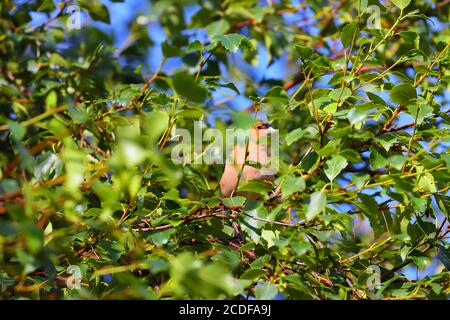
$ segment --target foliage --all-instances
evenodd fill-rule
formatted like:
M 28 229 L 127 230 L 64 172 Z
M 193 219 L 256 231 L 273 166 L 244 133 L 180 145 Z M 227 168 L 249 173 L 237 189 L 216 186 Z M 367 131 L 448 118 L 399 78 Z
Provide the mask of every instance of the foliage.
M 92 21 L 78 30 L 67 30 L 65 11 L 70 2 L 4 0 L 0 5 L 0 164 L 0 290 L 2 298 L 147 298 L 254 298 L 271 299 L 280 294 L 286 299 L 447 298 L 450 291 L 448 232 L 450 167 L 449 142 L 450 37 L 448 1 L 307 1 L 297 5 L 287 1 L 153 0 L 149 20 L 162 26 L 167 38 L 161 46 L 164 57 L 158 70 L 149 70 L 146 63 L 149 47 L 159 46 L 138 17 L 128 24 L 130 34 L 123 45 L 115 47 L 114 37 Z M 224 166 L 200 164 L 175 164 L 169 159 L 176 143 L 170 133 L 174 127 L 192 130 L 194 119 L 223 131 L 230 126 L 242 127 L 255 120 L 255 114 L 267 117 L 281 133 L 280 166 L 276 184 L 281 184 L 281 196 L 270 198 L 271 187 L 255 183 L 241 187 L 261 194 L 261 200 L 250 202 L 240 196 L 222 201 L 217 186 Z M 286 78 L 281 80 L 269 78 L 255 79 L 249 70 L 260 61 L 263 50 L 270 64 L 286 61 Z M 93 20 L 110 24 L 109 9 L 98 0 L 77 2 Z M 438 258 L 442 261 L 439 271 L 414 280 L 403 275 L 406 266 L 424 269 Z M 380 10 L 380 30 L 368 25 L 368 7 L 376 4 Z M 80 289 L 67 287 L 71 280 L 70 265 L 79 266 L 82 276 Z M 234 110 L 229 104 L 238 96 L 252 99 L 246 110 Z M 47 14 L 49 19 L 41 25 L 30 27 L 31 11 Z M 372 287 L 375 265 L 381 273 L 380 284 Z M 188 19 L 183 11 L 194 6 L 198 9 Z M 223 101 L 215 98 L 218 91 L 230 96 Z M 177 60 L 174 68 L 165 67 Z

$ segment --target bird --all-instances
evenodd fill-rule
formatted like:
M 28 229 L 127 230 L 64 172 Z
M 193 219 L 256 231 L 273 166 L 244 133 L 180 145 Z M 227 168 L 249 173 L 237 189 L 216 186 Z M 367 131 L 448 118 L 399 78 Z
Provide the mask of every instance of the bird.
M 262 181 L 273 182 L 275 175 L 268 170 L 268 166 L 270 158 L 267 137 L 270 133 L 275 131 L 270 124 L 261 122 L 256 122 L 250 130 L 250 134 L 249 141 L 244 146 L 237 144 L 233 149 L 230 159 L 232 161 L 227 161 L 220 182 L 221 195 L 224 198 L 236 196 L 242 196 L 250 200 L 256 200 L 261 197 L 258 193 L 252 192 L 236 192 L 238 185 L 248 181 L 253 180 L 258 180 Z M 257 163 L 260 168 L 245 164 L 249 162 Z

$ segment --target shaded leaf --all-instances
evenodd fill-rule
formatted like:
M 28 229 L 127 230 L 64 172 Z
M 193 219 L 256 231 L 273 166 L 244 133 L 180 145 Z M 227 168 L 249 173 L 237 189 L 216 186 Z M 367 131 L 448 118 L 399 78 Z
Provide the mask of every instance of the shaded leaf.
M 325 210 L 326 204 L 326 196 L 324 192 L 320 191 L 317 191 L 312 194 L 311 194 L 309 203 L 308 208 L 306 214 L 306 218 L 307 220 L 311 220 L 317 216 L 319 214 Z
M 196 82 L 193 77 L 186 73 L 179 73 L 174 76 L 172 80 L 175 90 L 181 95 L 194 102 L 201 103 L 206 100 L 208 94 L 208 90 L 204 87 Z
M 403 83 L 398 85 L 391 89 L 389 94 L 391 99 L 394 103 L 403 104 L 407 104 L 413 99 L 417 98 L 417 96 L 416 89 L 410 84 Z
M 343 157 L 338 155 L 332 158 L 326 162 L 324 167 L 324 171 L 329 180 L 332 181 L 337 177 L 342 170 L 346 167 L 348 163 L 346 159 L 346 158 Z
M 285 198 L 292 194 L 296 192 L 300 192 L 306 189 L 306 185 L 305 181 L 303 177 L 297 177 L 293 175 L 288 175 L 283 182 L 281 190 L 282 190 L 282 197 Z
M 270 300 L 274 298 L 277 295 L 278 291 L 275 285 L 271 283 L 264 283 L 256 287 L 255 292 L 256 290 L 256 299 L 261 300 Z

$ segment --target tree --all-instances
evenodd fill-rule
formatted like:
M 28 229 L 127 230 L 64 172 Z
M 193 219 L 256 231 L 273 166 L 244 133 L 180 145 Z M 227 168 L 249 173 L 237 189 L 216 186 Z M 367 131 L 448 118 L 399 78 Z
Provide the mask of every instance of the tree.
M 105 26 L 110 23 L 109 6 L 127 6 L 115 0 L 107 6 L 98 0 L 60 1 L 2 1 L 0 5 L 0 162 L 2 166 L 0 186 L 0 285 L 2 298 L 193 298 L 322 299 L 448 299 L 450 278 L 449 224 L 450 200 L 449 105 L 450 71 L 449 1 L 222 1 L 152 1 L 148 15 L 137 13 L 125 29 L 128 35 L 121 44 Z M 170 156 L 176 147 L 175 128 L 194 132 L 195 121 L 201 121 L 206 129 L 246 128 L 259 119 L 267 118 L 280 134 L 279 168 L 275 184 L 282 186 L 278 196 L 272 196 L 273 186 L 252 180 L 238 189 L 261 194 L 259 201 L 236 196 L 222 200 L 217 186 L 224 166 L 204 163 L 175 163 Z M 160 26 L 166 38 L 160 45 L 153 27 Z M 149 49 L 163 51 L 160 62 L 148 55 Z M 426 275 L 413 277 L 410 270 L 428 270 Z M 284 76 L 276 78 L 273 70 L 281 67 Z M 260 77 L 255 70 L 267 68 L 272 67 Z M 45 15 L 39 24 L 32 17 Z M 148 61 L 160 67 L 150 69 Z

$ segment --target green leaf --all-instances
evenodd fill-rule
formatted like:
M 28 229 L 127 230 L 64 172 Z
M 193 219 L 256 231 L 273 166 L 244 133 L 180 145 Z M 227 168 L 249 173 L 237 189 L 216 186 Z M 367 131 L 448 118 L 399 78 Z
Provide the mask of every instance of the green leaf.
M 436 202 L 441 210 L 446 214 L 448 220 L 449 218 L 450 220 L 450 197 L 445 195 L 436 193 L 434 196 L 436 201 Z
M 312 249 L 312 246 L 310 242 L 305 240 L 303 241 L 295 241 L 291 243 L 291 246 L 297 256 L 302 256 L 309 251 L 313 250 Z
M 281 187 L 282 193 L 282 197 L 285 198 L 294 193 L 304 191 L 306 187 L 306 185 L 305 181 L 303 177 L 297 177 L 293 175 L 288 175 L 282 183 L 282 189 Z
M 366 119 L 367 117 L 370 113 L 370 111 L 376 108 L 376 105 L 371 102 L 357 105 L 351 109 L 350 110 L 347 115 L 347 119 L 348 119 L 351 125 L 357 125 L 361 126 Z
M 277 288 L 274 284 L 270 283 L 264 283 L 258 286 L 257 286 L 255 291 L 256 293 L 256 299 L 259 300 L 270 300 L 274 298 L 276 296 L 278 292 Z
M 392 3 L 400 9 L 402 10 L 406 8 L 411 2 L 411 0 L 391 0 Z
M 398 34 L 408 43 L 414 45 L 415 48 L 419 48 L 420 41 L 420 37 L 418 33 L 417 32 L 409 31 L 402 31 Z M 424 67 L 423 65 L 422 67 Z M 425 68 L 426 70 L 426 67 Z
M 436 192 L 436 186 L 434 180 L 434 178 L 432 174 L 428 172 L 425 172 L 420 175 L 417 183 L 419 188 L 426 192 L 428 192 L 432 193 Z
M 261 193 L 265 193 L 269 191 L 273 188 L 272 184 L 268 182 L 256 180 L 250 180 L 238 186 L 238 191 L 252 192 Z
M 302 58 L 306 60 L 311 58 L 314 52 L 310 47 L 296 44 L 295 43 L 294 48 L 297 54 Z
M 300 128 L 298 128 L 294 130 L 287 134 L 286 139 L 286 144 L 289 146 L 293 143 L 297 141 L 303 137 L 306 132 L 307 131 Z
M 431 115 L 434 110 L 432 106 L 427 105 L 423 104 L 413 104 L 409 106 L 408 107 L 408 113 L 414 117 L 415 119 L 417 115 L 417 124 L 421 125 L 423 121 Z
M 117 262 L 120 258 L 122 256 L 125 254 L 125 248 L 123 244 L 121 242 L 109 239 L 99 240 L 98 247 L 101 255 L 103 259 L 110 260 Z
M 393 144 L 397 141 L 397 137 L 393 134 L 391 133 L 387 133 L 377 137 L 375 140 L 376 141 L 383 147 L 386 152 L 388 152 Z
M 169 229 L 162 231 L 160 231 L 152 234 L 147 238 L 158 247 L 160 247 L 166 244 L 170 241 L 171 236 L 177 231 L 176 229 L 172 228 L 173 229 Z
M 277 239 L 279 239 L 279 234 L 281 233 L 277 230 L 274 231 L 270 230 L 262 230 L 261 234 L 261 238 L 267 241 L 267 248 L 272 248 L 270 247 L 274 246 L 274 241 Z
M 450 271 L 450 250 L 442 245 L 439 246 L 438 257 L 439 259 L 445 267 L 447 271 Z
M 8 120 L 7 124 L 13 138 L 16 142 L 21 141 L 25 136 L 26 132 L 26 128 L 21 124 L 15 121 Z
M 342 156 L 338 155 L 332 158 L 326 162 L 324 167 L 324 171 L 329 180 L 332 182 L 347 165 L 348 164 L 347 159 Z
M 347 87 L 342 88 L 344 89 L 338 88 L 337 88 L 331 91 L 330 96 L 331 99 L 335 101 L 340 101 L 341 103 L 347 99 L 352 95 L 352 91 Z
M 380 97 L 377 95 L 370 92 L 368 92 L 366 93 L 370 100 L 375 104 L 381 105 L 382 106 L 386 106 L 386 102 Z
M 400 252 L 400 256 L 403 262 L 404 261 L 405 261 L 408 256 L 409 252 L 410 252 L 411 248 L 410 246 L 405 246 L 401 248 Z
M 75 123 L 79 124 L 83 124 L 87 122 L 90 118 L 88 113 L 86 112 L 85 108 L 69 105 L 68 108 L 68 113 L 69 115 Z
M 58 100 L 57 102 L 58 97 L 56 91 L 50 91 L 50 92 L 47 96 L 45 101 L 46 109 L 48 110 L 56 107 Z
M 215 36 L 220 35 L 222 35 L 228 31 L 230 27 L 230 25 L 228 21 L 224 19 L 220 19 L 220 20 L 213 22 L 206 26 L 206 30 L 210 39 L 212 40 Z
M 430 261 L 430 258 L 427 256 L 423 254 L 416 254 L 418 255 L 411 256 L 411 258 L 416 266 L 421 270 L 423 270 L 426 268 Z
M 344 27 L 341 32 L 340 38 L 344 48 L 349 47 L 350 47 L 353 41 L 353 39 L 357 37 L 356 31 L 357 33 L 358 23 L 356 22 L 351 22 Z
M 178 190 L 176 189 L 172 189 L 168 192 L 166 192 L 162 198 L 162 199 L 176 201 L 180 199 L 180 195 Z
M 228 269 L 223 265 L 219 263 L 205 263 L 198 256 L 194 256 L 192 252 L 184 252 L 175 256 L 172 256 L 170 269 L 171 281 L 175 287 L 193 296 L 209 299 L 218 299 L 224 295 L 234 296 L 239 294 L 249 282 L 248 280 L 238 280 L 232 277 Z
M 329 114 L 334 115 L 336 112 L 338 108 L 338 104 L 335 102 L 328 104 L 327 106 L 322 109 Z M 340 102 L 340 103 L 341 104 L 343 101 Z
M 384 233 L 388 231 L 388 226 L 391 222 L 391 218 L 389 212 L 385 213 L 384 212 L 380 212 L 378 204 L 375 199 L 371 196 L 365 194 L 359 193 L 358 198 L 362 201 L 356 203 L 365 216 L 369 217 L 370 225 L 374 231 L 375 237 L 378 237 Z
M 362 187 L 370 177 L 370 175 L 366 173 L 358 172 L 356 173 L 352 173 L 350 174 L 352 181 L 355 185 L 356 187 L 361 188 L 363 188 Z
M 415 88 L 410 84 L 403 83 L 396 86 L 390 90 L 390 97 L 393 102 L 399 104 L 406 104 L 410 103 L 410 101 L 416 98 L 417 98 L 417 93 Z
M 403 155 L 396 155 L 389 157 L 389 159 L 388 159 L 390 167 L 394 168 L 397 170 L 401 170 L 403 167 L 406 160 L 406 157 Z
M 172 78 L 173 85 L 177 93 L 194 102 L 201 103 L 207 99 L 208 91 L 206 88 L 196 82 L 193 77 L 186 73 L 178 73 Z
M 243 279 L 248 280 L 252 280 L 250 281 L 254 282 L 263 277 L 266 273 L 267 272 L 262 269 L 260 269 L 250 268 L 245 271 L 240 278 Z
M 227 198 L 223 199 L 223 202 L 225 206 L 241 206 L 245 203 L 246 199 L 245 197 L 237 196 L 238 197 Z
M 187 48 L 188 53 L 190 51 L 198 51 L 203 49 L 202 43 L 200 41 L 196 40 L 190 43 L 189 44 Z
M 224 87 L 228 88 L 232 90 L 238 95 L 240 94 L 240 91 L 239 90 L 234 83 L 230 82 L 229 83 L 221 84 L 222 87 Z
M 167 58 L 182 56 L 184 52 L 177 46 L 171 44 L 166 41 L 164 41 L 161 45 L 161 47 L 164 57 Z
M 145 132 L 148 137 L 146 141 L 149 146 L 153 146 L 161 136 L 168 127 L 169 123 L 169 117 L 166 111 L 155 110 L 155 111 L 144 113 L 142 118 L 143 122 L 143 127 Z
M 336 153 L 340 147 L 341 143 L 340 139 L 335 139 L 331 140 L 321 149 L 317 151 L 318 154 L 323 157 L 327 157 L 331 155 Z
M 308 208 L 306 214 L 306 218 L 308 221 L 311 220 L 324 211 L 326 206 L 326 194 L 321 191 L 317 191 L 312 194 L 311 194 L 309 203 Z
M 228 34 L 224 35 L 217 35 L 213 37 L 212 42 L 217 44 L 218 43 L 219 43 L 227 50 L 232 53 L 236 53 L 240 48 L 252 48 L 253 46 L 249 39 L 244 36 L 240 34 Z
M 340 152 L 339 154 L 344 157 L 349 161 L 353 163 L 357 163 L 361 162 L 361 158 L 360 154 L 356 151 L 352 149 L 345 149 L 341 151 Z
M 95 20 L 101 21 L 109 24 L 110 22 L 110 18 L 108 8 L 102 3 L 98 0 L 78 0 L 77 2 L 80 6 L 88 11 L 91 17 Z
M 269 90 L 265 93 L 264 100 L 270 103 L 278 103 L 282 105 L 285 105 L 289 103 L 289 97 L 287 93 L 282 87 L 278 86 L 274 86 Z
M 40 1 L 42 2 L 38 8 L 37 11 L 41 12 L 45 12 L 49 13 L 54 10 L 55 10 L 55 5 L 52 0 L 43 0 L 45 1 Z
M 389 163 L 386 152 L 377 146 L 372 145 L 369 149 L 370 151 L 370 163 L 373 169 L 376 170 L 378 169 L 387 167 Z

